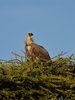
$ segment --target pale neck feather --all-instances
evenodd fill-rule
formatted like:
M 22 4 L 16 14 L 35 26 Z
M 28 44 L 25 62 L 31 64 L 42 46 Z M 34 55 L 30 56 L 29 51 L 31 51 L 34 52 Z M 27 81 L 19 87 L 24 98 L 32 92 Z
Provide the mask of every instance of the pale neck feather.
M 27 45 L 31 45 L 29 44 L 34 43 L 34 40 L 30 37 L 32 36 L 27 36 L 26 43 Z

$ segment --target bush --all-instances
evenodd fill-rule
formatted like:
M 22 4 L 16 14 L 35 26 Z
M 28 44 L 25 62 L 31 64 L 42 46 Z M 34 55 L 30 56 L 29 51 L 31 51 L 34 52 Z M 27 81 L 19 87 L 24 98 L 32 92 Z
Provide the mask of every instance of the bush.
M 50 60 L 48 61 L 40 60 L 37 62 L 32 61 L 32 59 L 29 59 L 25 61 L 24 62 L 21 56 L 14 54 L 17 56 L 15 61 L 15 59 L 14 59 L 7 61 L 1 60 L 0 63 L 0 100 L 57 100 L 59 98 L 63 98 L 65 100 L 75 100 L 75 59 L 74 55 L 72 55 L 68 57 L 63 57 L 63 53 L 62 53 L 57 56 L 51 61 Z M 17 57 L 21 57 L 21 61 L 19 58 Z

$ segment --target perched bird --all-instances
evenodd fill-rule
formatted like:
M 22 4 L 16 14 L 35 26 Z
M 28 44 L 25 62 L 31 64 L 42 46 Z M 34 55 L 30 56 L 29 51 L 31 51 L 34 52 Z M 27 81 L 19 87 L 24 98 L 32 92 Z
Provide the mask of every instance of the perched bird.
M 25 50 L 28 58 L 29 57 L 30 57 L 34 60 L 41 58 L 45 60 L 47 60 L 51 59 L 48 52 L 47 51 L 43 46 L 36 44 L 34 40 L 32 39 L 33 33 L 29 33 L 31 32 L 27 33 L 27 37 L 25 43 Z

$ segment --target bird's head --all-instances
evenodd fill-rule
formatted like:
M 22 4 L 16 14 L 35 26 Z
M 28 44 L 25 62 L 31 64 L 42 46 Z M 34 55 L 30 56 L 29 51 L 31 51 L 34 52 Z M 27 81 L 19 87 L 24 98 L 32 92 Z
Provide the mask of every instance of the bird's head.
M 29 45 L 35 41 L 32 39 L 33 33 L 29 32 L 28 31 L 26 41 L 26 45 Z
M 27 33 L 29 37 L 30 35 L 30 37 L 33 36 L 33 33 L 29 32 Z

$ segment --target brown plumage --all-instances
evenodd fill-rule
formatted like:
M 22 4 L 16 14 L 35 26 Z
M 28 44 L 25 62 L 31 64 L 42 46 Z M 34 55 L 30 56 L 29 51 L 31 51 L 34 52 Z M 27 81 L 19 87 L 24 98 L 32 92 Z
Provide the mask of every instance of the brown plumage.
M 39 45 L 35 43 L 33 39 L 30 37 L 34 34 L 30 33 L 28 33 L 27 36 L 25 43 L 25 48 L 27 56 L 33 58 L 33 60 L 36 60 L 37 58 L 41 58 L 45 60 L 49 60 L 50 58 L 49 54 L 46 49 L 42 46 Z

